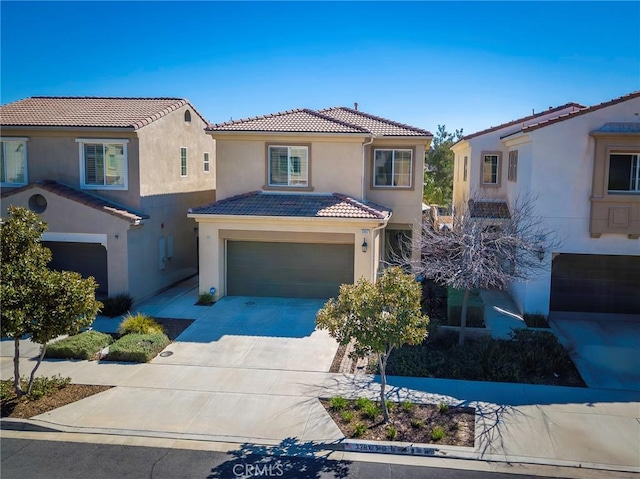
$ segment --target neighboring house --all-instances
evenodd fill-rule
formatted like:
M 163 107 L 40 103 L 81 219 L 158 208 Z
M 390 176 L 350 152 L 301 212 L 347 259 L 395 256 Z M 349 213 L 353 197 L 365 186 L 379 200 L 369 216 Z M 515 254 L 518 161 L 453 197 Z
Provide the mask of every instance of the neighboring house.
M 326 298 L 337 295 L 340 285 L 362 278 L 375 280 L 382 262 L 405 236 L 410 238 L 413 227 L 421 223 L 424 152 L 433 137 L 429 132 L 347 108 L 332 108 L 318 111 L 303 109 L 212 125 L 207 130 L 217 142 L 217 203 L 191 209 L 189 216 L 198 222 L 200 241 L 200 291 L 204 292 L 216 287 L 217 295 L 304 297 Z
M 25 206 L 39 214 L 49 227 L 42 240 L 53 252 L 52 268 L 77 271 L 97 278 L 100 297 L 126 292 L 139 300 L 197 272 L 197 233 L 186 215 L 189 205 L 215 200 L 215 142 L 204 130 L 208 123 L 186 99 L 168 98 L 31 97 L 0 107 L 1 143 L 1 180 L 3 211 L 10 205 Z
M 640 92 L 636 92 L 589 108 L 571 103 L 466 136 L 452 147 L 455 154 L 454 183 L 454 202 L 458 205 L 474 196 L 486 198 L 476 211 L 494 211 L 501 201 L 512 201 L 520 194 L 531 193 L 536 199 L 536 209 L 563 242 L 558 251 L 540 251 L 541 261 L 549 265 L 545 272 L 528 283 L 511 285 L 511 295 L 522 312 L 547 314 L 551 311 L 576 311 L 602 313 L 640 314 Z

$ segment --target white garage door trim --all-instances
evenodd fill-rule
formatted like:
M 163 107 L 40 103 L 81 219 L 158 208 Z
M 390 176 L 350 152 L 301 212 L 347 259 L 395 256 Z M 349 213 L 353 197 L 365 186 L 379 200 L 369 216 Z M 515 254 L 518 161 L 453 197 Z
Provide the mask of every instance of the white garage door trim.
M 101 244 L 107 250 L 107 234 L 70 233 L 44 232 L 42 236 L 42 241 L 59 242 L 91 243 Z

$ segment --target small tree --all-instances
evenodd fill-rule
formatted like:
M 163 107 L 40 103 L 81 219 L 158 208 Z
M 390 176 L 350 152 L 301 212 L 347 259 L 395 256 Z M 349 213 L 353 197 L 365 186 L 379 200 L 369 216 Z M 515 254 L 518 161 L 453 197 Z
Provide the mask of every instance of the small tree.
M 14 339 L 14 387 L 18 396 L 24 394 L 20 385 L 19 356 L 20 339 L 28 335 L 34 343 L 41 344 L 41 351 L 35 366 L 31 373 L 27 393 L 30 392 L 36 372 L 46 351 L 47 342 L 62 334 L 73 334 L 92 323 L 101 305 L 95 298 L 96 282 L 92 277 L 84 279 L 79 273 L 52 271 L 47 266 L 51 258 L 51 252 L 41 244 L 40 239 L 47 226 L 35 213 L 21 207 L 9 206 L 9 214 L 0 226 L 0 256 L 2 279 L 0 286 L 0 300 L 2 304 L 0 329 L 2 336 Z
M 454 153 L 450 148 L 455 143 L 462 138 L 463 129 L 457 130 L 453 133 L 446 132 L 446 125 L 438 125 L 438 130 L 432 141 L 431 147 L 425 153 L 425 166 L 423 198 L 428 204 L 437 204 L 443 206 L 450 206 L 452 201 L 453 187 Z
M 504 203 L 501 211 L 499 202 L 475 199 L 457 207 L 454 214 L 452 228 L 439 229 L 428 223 L 423 224 L 420 231 L 421 256 L 417 261 L 408 255 L 393 259 L 398 263 L 407 266 L 440 284 L 464 290 L 464 297 L 462 306 L 459 344 L 464 346 L 469 294 L 472 289 L 491 289 L 504 290 L 513 282 L 528 281 L 548 267 L 543 261 L 545 252 L 556 250 L 560 243 L 554 231 L 547 227 L 543 218 L 535 213 L 535 198 L 529 195 L 519 196 L 512 204 Z M 480 204 L 484 205 L 487 211 L 481 211 Z
M 385 398 L 386 380 L 386 367 L 389 356 L 394 348 L 407 344 L 417 344 L 423 341 L 427 334 L 428 317 L 423 315 L 420 307 L 421 287 L 411 275 L 404 274 L 400 268 L 394 267 L 386 270 L 375 284 L 363 278 L 354 284 L 342 285 L 338 298 L 329 300 L 318 313 L 316 320 L 318 328 L 327 330 L 343 346 L 354 340 L 353 357 L 365 357 L 372 353 L 377 355 L 381 379 L 380 396 L 385 423 L 389 420 Z

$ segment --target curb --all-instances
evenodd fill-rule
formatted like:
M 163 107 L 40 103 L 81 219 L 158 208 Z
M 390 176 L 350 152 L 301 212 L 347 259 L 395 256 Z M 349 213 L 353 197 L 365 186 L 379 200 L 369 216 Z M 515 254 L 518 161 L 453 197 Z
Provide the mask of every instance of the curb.
M 479 455 L 474 448 L 458 446 L 441 446 L 435 447 L 431 444 L 421 444 L 394 442 L 343 439 L 338 442 L 319 443 L 314 447 L 318 451 L 331 451 L 362 455 L 375 454 L 384 455 L 397 460 L 413 457 L 458 460 L 488 463 L 516 464 L 602 471 L 612 471 L 626 473 L 640 473 L 640 468 L 626 465 L 591 463 L 548 458 L 489 454 Z M 0 421 L 0 429 L 22 432 L 40 432 L 74 434 L 113 435 L 127 437 L 141 437 L 187 441 L 201 441 L 214 443 L 243 444 L 278 447 L 282 441 L 264 438 L 250 438 L 234 436 L 221 436 L 171 433 L 159 431 L 147 431 L 101 428 L 82 428 L 59 425 L 36 420 L 3 418 Z M 285 453 L 279 457 L 295 457 L 295 453 L 289 454 Z M 291 451 L 295 451 L 294 445 Z

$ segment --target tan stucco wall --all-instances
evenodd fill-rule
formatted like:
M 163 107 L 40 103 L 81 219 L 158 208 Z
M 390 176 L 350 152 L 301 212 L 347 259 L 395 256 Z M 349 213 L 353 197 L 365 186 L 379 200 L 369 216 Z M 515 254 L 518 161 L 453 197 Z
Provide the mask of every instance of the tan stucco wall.
M 104 131 L 64 130 L 18 129 L 2 127 L 2 137 L 20 137 L 27 138 L 27 157 L 28 183 L 44 180 L 55 180 L 72 187 L 80 189 L 80 155 L 79 145 L 76 139 L 95 139 L 99 138 L 110 139 L 125 139 L 130 141 L 127 145 L 128 159 L 128 190 L 97 189 L 85 190 L 90 193 L 132 208 L 139 208 L 138 143 L 137 137 L 133 131 L 120 130 L 108 132 Z
M 255 136 L 238 136 L 231 138 L 217 138 L 217 165 L 218 169 L 217 198 L 222 199 L 239 194 L 263 189 L 267 184 L 266 167 L 267 144 L 294 145 L 310 145 L 309 151 L 311 164 L 310 171 L 311 186 L 314 193 L 332 193 L 337 192 L 361 198 L 361 190 L 362 138 L 291 136 Z M 277 191 L 302 192 L 293 187 Z
M 143 197 L 163 194 L 213 190 L 216 188 L 215 141 L 203 130 L 207 125 L 194 111 L 190 105 L 186 105 L 138 130 L 140 146 L 140 193 Z M 187 147 L 188 161 L 187 176 L 181 176 L 180 147 Z M 210 162 L 210 173 L 204 172 L 203 161 L 205 152 L 209 152 Z M 184 122 L 184 116 L 186 109 L 191 112 L 191 122 Z
M 9 205 L 21 206 L 27 208 L 29 199 L 32 195 L 41 194 L 47 201 L 47 209 L 39 215 L 49 226 L 48 232 L 53 233 L 96 234 L 104 234 L 107 238 L 107 254 L 108 288 L 110 295 L 128 291 L 130 286 L 126 266 L 129 259 L 127 244 L 127 236 L 129 232 L 130 223 L 114 216 L 83 205 L 51 193 L 38 187 L 34 187 L 3 199 L 2 204 L 3 216 Z
M 365 222 L 299 218 L 271 218 L 267 221 L 263 218 L 250 217 L 218 218 L 195 215 L 198 222 L 200 241 L 200 292 L 207 292 L 212 286 L 216 288 L 216 296 L 220 297 L 226 295 L 225 239 L 235 239 L 253 241 L 272 241 L 316 243 L 331 243 L 354 244 L 354 279 L 362 277 L 372 280 L 376 277 L 379 265 L 380 237 L 373 230 L 379 223 L 366 221 Z M 369 246 L 366 253 L 362 252 L 361 245 L 365 237 Z M 362 233 L 362 229 L 368 229 L 369 233 Z

